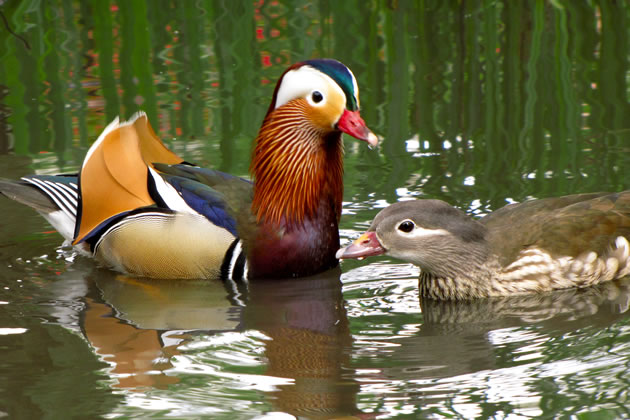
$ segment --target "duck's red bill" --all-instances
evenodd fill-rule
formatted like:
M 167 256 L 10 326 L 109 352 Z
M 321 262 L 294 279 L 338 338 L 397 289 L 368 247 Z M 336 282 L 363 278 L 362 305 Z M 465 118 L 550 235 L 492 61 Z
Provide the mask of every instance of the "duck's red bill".
M 375 147 L 378 143 L 378 139 L 376 135 L 370 131 L 361 117 L 359 111 L 349 111 L 346 109 L 337 123 L 337 128 L 343 132 L 348 134 L 360 140 L 366 141 L 370 146 Z
M 350 245 L 344 248 L 339 249 L 336 254 L 337 259 L 363 258 L 365 257 L 385 254 L 385 250 L 377 239 L 375 232 L 371 231 L 365 233 L 362 235 Z

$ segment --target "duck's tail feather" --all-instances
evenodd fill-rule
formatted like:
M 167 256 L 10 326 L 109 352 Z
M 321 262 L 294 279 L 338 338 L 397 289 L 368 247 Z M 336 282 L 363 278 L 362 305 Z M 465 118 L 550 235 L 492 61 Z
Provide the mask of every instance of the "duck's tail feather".
M 66 240 L 72 241 L 76 222 L 79 197 L 77 175 L 59 175 L 55 176 L 33 175 L 17 181 L 0 178 L 0 193 L 13 200 L 32 208 L 42 215 Z
M 46 213 L 58 210 L 58 208 L 50 198 L 38 188 L 24 181 L 19 181 L 4 179 L 0 178 L 0 193 L 4 195 L 8 198 L 33 208 L 39 212 Z

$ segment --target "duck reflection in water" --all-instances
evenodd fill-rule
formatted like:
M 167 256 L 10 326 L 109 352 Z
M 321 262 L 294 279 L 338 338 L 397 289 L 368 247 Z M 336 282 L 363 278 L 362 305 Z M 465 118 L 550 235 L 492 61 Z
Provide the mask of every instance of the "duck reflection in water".
M 79 317 L 82 331 L 97 353 L 111 366 L 108 372 L 116 387 L 141 392 L 153 389 L 187 387 L 182 382 L 187 375 L 203 375 L 207 373 L 182 373 L 175 357 L 182 356 L 198 366 L 217 368 L 219 378 L 236 378 L 240 387 L 247 367 L 213 358 L 218 346 L 211 340 L 228 336 L 230 332 L 256 333 L 258 349 L 252 353 L 249 342 L 245 351 L 248 357 L 262 357 L 263 372 L 254 367 L 251 375 L 280 380 L 260 391 L 275 410 L 310 418 L 330 418 L 342 416 L 369 418 L 378 414 L 361 412 L 356 406 L 361 382 L 380 389 L 393 388 L 382 395 L 383 403 L 401 401 L 417 406 L 420 414 L 431 403 L 444 403 L 444 389 L 434 390 L 435 380 L 518 365 L 519 340 L 531 340 L 531 332 L 542 347 L 555 336 L 587 328 L 604 329 L 627 316 L 630 299 L 630 280 L 612 281 L 591 288 L 563 290 L 544 294 L 454 302 L 419 298 L 422 314 L 417 316 L 417 330 L 382 338 L 388 341 L 388 346 L 374 346 L 354 341 L 345 307 L 354 303 L 344 301 L 338 270 L 305 279 L 251 283 L 238 286 L 209 281 L 191 282 L 169 282 L 117 276 L 106 269 L 82 277 L 88 288 L 82 297 L 73 296 L 72 308 L 80 301 L 87 303 Z M 65 275 L 54 286 L 62 293 L 77 289 L 77 265 L 67 276 L 67 287 L 63 287 Z M 417 315 L 388 313 L 391 325 L 408 324 Z M 517 341 L 512 347 L 496 340 L 498 334 Z M 375 320 L 354 329 L 359 336 L 361 328 L 375 328 Z M 352 319 L 360 326 L 363 315 L 357 312 Z M 398 392 L 394 384 L 404 384 L 404 395 Z M 231 390 L 230 385 L 219 385 L 223 392 Z M 214 382 L 217 376 L 211 372 L 207 382 Z M 541 349 L 540 358 L 553 358 Z
M 152 388 L 162 388 L 179 383 L 179 377 L 168 372 L 173 367 L 172 356 L 186 353 L 182 348 L 200 335 L 214 335 L 232 331 L 261 331 L 268 339 L 264 338 L 265 376 L 290 379 L 290 383 L 277 385 L 266 393 L 276 410 L 311 418 L 324 418 L 361 415 L 355 401 L 359 388 L 349 367 L 352 342 L 341 289 L 339 269 L 308 278 L 253 282 L 243 285 L 205 281 L 173 282 L 135 278 L 99 271 L 94 277 L 95 293 L 89 295 L 82 325 L 85 336 L 103 358 L 112 365 L 111 374 L 117 381 L 116 387 L 140 391 Z
M 173 367 L 170 359 L 179 353 L 178 346 L 190 339 L 192 331 L 232 331 L 239 325 L 241 308 L 231 305 L 221 284 L 204 281 L 176 282 L 137 278 L 112 273 L 101 269 L 92 276 L 96 290 L 86 297 L 86 309 L 83 315 L 82 329 L 87 338 L 104 360 L 112 364 L 111 373 L 118 383 L 113 386 L 128 389 L 139 389 L 147 387 L 162 388 L 178 382 L 177 376 L 169 376 L 164 372 Z
M 606 283 L 583 289 L 569 289 L 534 295 L 526 295 L 480 299 L 468 301 L 441 301 L 419 296 L 422 313 L 422 323 L 415 334 L 396 338 L 390 356 L 382 359 L 383 365 L 372 366 L 381 369 L 379 373 L 365 380 L 388 382 L 395 381 L 410 381 L 405 393 L 411 401 L 418 404 L 443 403 L 444 389 L 434 390 L 436 379 L 450 378 L 454 380 L 465 375 L 486 370 L 491 371 L 530 362 L 534 359 L 520 360 L 518 354 L 525 341 L 530 345 L 541 344 L 541 352 L 548 340 L 567 333 L 575 333 L 585 328 L 596 330 L 604 329 L 627 316 L 630 305 L 630 278 Z M 541 362 L 551 362 L 544 359 L 555 356 L 551 350 L 548 355 L 539 354 Z M 393 364 L 387 360 L 397 360 Z

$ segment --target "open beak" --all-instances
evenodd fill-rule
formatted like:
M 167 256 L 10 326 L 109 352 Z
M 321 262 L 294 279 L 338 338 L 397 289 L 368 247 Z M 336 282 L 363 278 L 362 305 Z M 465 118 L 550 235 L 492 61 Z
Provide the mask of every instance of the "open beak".
M 372 148 L 378 144 L 378 139 L 375 134 L 370 131 L 361 117 L 359 111 L 349 111 L 346 109 L 337 123 L 337 128 L 343 132 L 348 134 L 360 140 L 366 141 Z
M 336 254 L 336 259 L 363 258 L 369 256 L 383 255 L 386 251 L 382 246 L 376 236 L 376 232 L 370 231 L 362 235 L 350 245 L 344 248 L 339 249 Z

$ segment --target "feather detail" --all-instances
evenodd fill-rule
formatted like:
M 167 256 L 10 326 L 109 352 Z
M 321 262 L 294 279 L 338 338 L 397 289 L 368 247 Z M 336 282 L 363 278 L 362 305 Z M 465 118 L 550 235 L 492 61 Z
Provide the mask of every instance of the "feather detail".
M 118 118 L 108 126 L 87 153 L 79 178 L 79 185 L 81 198 L 73 245 L 79 243 L 94 229 L 111 216 L 140 207 L 155 204 L 147 189 L 148 168 L 155 162 L 162 162 L 172 164 L 179 163 L 183 160 L 167 149 L 152 129 L 145 114 L 140 112 L 127 122 L 119 123 Z
M 340 216 L 343 191 L 343 150 L 340 131 L 331 130 L 327 131 L 312 123 L 314 117 L 309 114 L 309 108 L 305 100 L 298 99 L 270 112 L 264 120 L 258 135 L 250 169 L 255 180 L 254 195 L 252 210 L 258 221 L 278 225 L 292 226 L 302 223 L 305 218 L 312 217 L 319 207 L 322 199 L 331 199 L 338 220 Z

